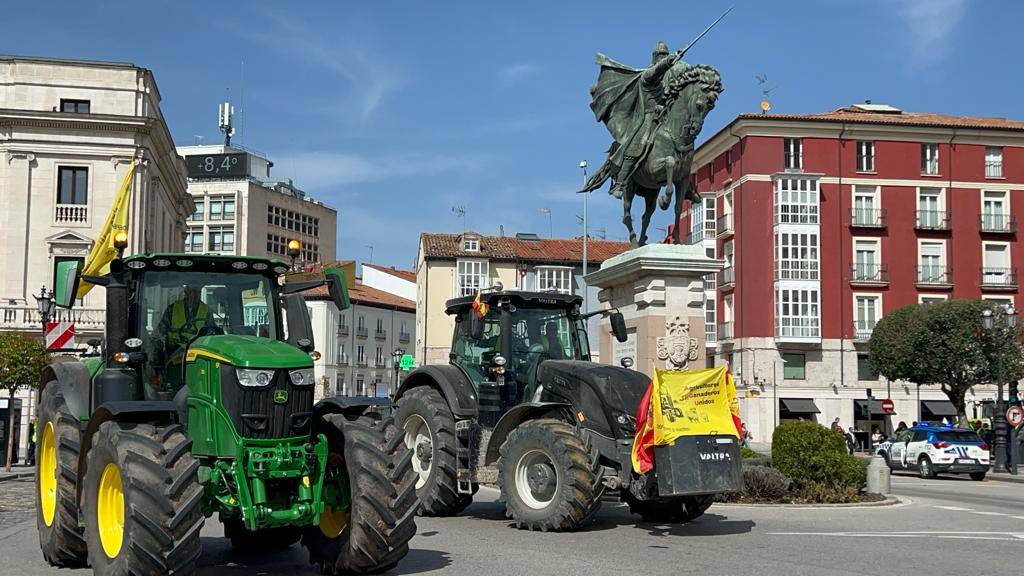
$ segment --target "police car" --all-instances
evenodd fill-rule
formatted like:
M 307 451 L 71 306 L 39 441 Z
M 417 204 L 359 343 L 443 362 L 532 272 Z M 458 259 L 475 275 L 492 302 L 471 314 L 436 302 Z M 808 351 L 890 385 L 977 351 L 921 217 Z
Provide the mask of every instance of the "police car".
M 980 481 L 984 479 L 989 468 L 989 447 L 976 432 L 968 429 L 926 425 L 919 425 L 895 434 L 892 439 L 879 445 L 877 454 L 885 458 L 890 470 L 916 470 L 921 478 L 934 478 L 938 473 L 969 474 L 972 480 Z

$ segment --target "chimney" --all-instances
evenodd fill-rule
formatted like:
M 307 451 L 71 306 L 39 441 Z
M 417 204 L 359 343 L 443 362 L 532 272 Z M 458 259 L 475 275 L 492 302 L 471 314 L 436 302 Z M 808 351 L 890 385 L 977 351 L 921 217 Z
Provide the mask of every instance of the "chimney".
M 503 223 L 502 225 L 499 225 L 499 237 L 503 238 L 505 236 Z

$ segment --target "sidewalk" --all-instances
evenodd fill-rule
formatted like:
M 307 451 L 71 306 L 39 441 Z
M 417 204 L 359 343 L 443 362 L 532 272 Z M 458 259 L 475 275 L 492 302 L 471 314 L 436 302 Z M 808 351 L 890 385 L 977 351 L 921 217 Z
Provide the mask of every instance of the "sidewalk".
M 1017 475 L 1013 475 L 1006 473 L 1001 473 L 989 472 L 986 479 L 1000 482 L 1017 483 L 1024 484 L 1024 470 L 1020 470 Z
M 35 474 L 35 466 L 26 466 L 16 465 L 12 467 L 10 472 L 6 472 L 6 467 L 0 465 L 0 483 L 11 480 L 15 480 L 21 478 L 32 478 Z

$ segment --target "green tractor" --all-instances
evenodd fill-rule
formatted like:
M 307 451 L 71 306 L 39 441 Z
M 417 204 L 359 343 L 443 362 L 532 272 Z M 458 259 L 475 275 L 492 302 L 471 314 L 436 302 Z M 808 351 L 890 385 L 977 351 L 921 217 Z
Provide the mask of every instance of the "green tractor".
M 44 558 L 59 567 L 91 565 L 96 574 L 189 574 L 201 553 L 200 532 L 205 520 L 216 513 L 235 548 L 253 550 L 281 549 L 301 541 L 323 573 L 372 573 L 389 569 L 405 556 L 415 530 L 415 474 L 401 434 L 376 399 L 329 397 L 314 404 L 314 352 L 310 316 L 300 292 L 326 284 L 339 310 L 349 305 L 343 270 L 295 274 L 282 261 L 259 258 L 189 254 L 147 254 L 114 259 L 106 276 L 81 276 L 72 268 L 57 286 L 58 305 L 71 307 L 80 280 L 106 288 L 106 333 L 101 355 L 50 363 L 42 373 L 38 412 L 39 434 L 37 524 Z

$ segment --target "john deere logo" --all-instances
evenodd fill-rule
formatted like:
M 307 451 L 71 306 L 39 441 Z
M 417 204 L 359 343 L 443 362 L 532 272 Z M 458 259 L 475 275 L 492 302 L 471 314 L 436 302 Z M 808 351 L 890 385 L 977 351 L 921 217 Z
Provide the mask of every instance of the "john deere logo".
M 288 399 L 288 390 L 279 389 L 274 391 L 273 401 L 278 404 L 285 404 Z

